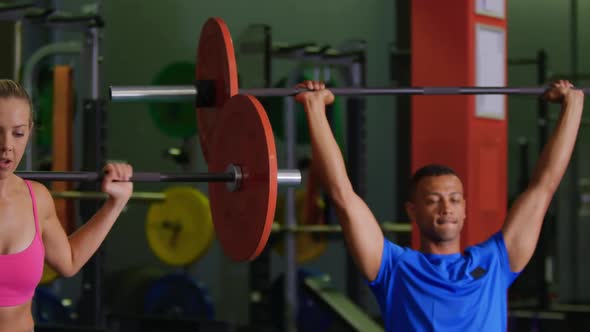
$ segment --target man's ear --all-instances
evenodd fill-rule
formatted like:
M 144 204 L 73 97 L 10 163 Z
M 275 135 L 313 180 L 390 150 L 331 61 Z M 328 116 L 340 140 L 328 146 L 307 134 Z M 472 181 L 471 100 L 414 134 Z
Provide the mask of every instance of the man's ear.
M 416 220 L 416 214 L 415 207 L 414 203 L 411 202 L 406 200 L 405 205 L 406 212 L 411 222 Z

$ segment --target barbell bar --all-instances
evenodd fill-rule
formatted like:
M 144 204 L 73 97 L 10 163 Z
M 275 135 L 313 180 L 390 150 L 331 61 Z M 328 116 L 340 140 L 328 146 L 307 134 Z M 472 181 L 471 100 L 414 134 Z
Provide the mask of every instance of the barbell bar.
M 134 173 L 130 179 L 130 182 L 225 182 L 231 191 L 236 190 L 240 187 L 244 176 L 240 167 L 231 165 L 226 172 L 220 173 L 170 173 L 148 172 L 140 172 Z M 86 182 L 95 182 L 100 181 L 104 178 L 105 174 L 100 172 L 80 171 L 76 172 L 32 171 L 15 172 L 15 174 L 24 179 L 44 181 L 63 181 Z M 301 172 L 298 170 L 284 170 L 277 171 L 277 184 L 284 186 L 298 186 L 301 182 Z
M 319 224 L 313 225 L 309 224 L 303 225 L 300 224 L 293 227 L 284 226 L 277 223 L 274 223 L 272 227 L 272 232 L 275 233 L 289 232 L 290 233 L 342 233 L 342 227 L 339 225 L 326 225 L 328 224 L 318 225 Z M 412 228 L 410 223 L 406 223 L 381 222 L 380 226 L 383 232 L 388 233 L 404 233 L 411 232 Z
M 51 194 L 53 198 L 62 199 L 75 199 L 79 200 L 86 199 L 104 199 L 108 198 L 108 194 L 101 192 L 70 191 L 52 191 Z M 141 201 L 155 202 L 154 201 L 160 202 L 166 200 L 166 194 L 162 192 L 133 192 L 130 200 Z
M 542 95 L 549 87 L 384 87 L 380 88 L 329 88 L 335 96 L 375 96 L 398 95 Z M 197 106 L 206 107 L 213 105 L 215 99 L 209 97 L 201 99 L 197 98 L 200 90 L 198 86 L 205 82 L 198 82 L 196 86 L 129 86 L 109 87 L 110 99 L 114 102 L 182 102 L 202 100 L 208 101 L 204 104 L 197 102 Z M 297 88 L 252 88 L 248 89 L 239 89 L 239 94 L 243 94 L 261 97 L 293 96 L 309 90 Z M 590 88 L 582 88 L 585 94 L 590 93 Z

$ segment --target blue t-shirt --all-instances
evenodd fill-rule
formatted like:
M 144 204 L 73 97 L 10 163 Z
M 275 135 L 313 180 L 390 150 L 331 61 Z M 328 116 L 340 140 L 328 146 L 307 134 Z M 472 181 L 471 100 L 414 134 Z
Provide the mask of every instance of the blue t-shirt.
M 369 285 L 377 299 L 388 332 L 395 331 L 475 331 L 479 332 L 492 331 L 506 331 L 507 309 L 507 290 L 519 273 L 510 272 L 508 256 L 502 233 L 498 232 L 479 245 L 468 247 L 463 254 L 459 253 L 446 255 L 426 254 L 407 248 L 403 248 L 385 239 L 380 269 L 376 278 Z

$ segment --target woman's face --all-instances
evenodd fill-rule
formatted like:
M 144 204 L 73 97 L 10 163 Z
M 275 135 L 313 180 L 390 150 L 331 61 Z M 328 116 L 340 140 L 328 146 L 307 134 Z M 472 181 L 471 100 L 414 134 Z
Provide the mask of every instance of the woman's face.
M 9 175 L 14 172 L 23 157 L 32 128 L 31 113 L 29 103 L 23 99 L 10 97 L 8 98 L 0 98 L 0 178 L 5 178 Z

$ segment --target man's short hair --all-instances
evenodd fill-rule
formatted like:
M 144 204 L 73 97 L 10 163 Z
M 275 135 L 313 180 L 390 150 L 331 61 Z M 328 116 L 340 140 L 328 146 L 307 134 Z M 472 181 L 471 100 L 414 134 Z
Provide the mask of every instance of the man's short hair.
M 447 166 L 438 164 L 429 164 L 417 170 L 412 177 L 410 185 L 409 200 L 411 201 L 414 197 L 415 192 L 418 184 L 422 179 L 426 177 L 447 175 L 451 175 L 458 176 L 455 171 L 451 168 Z

